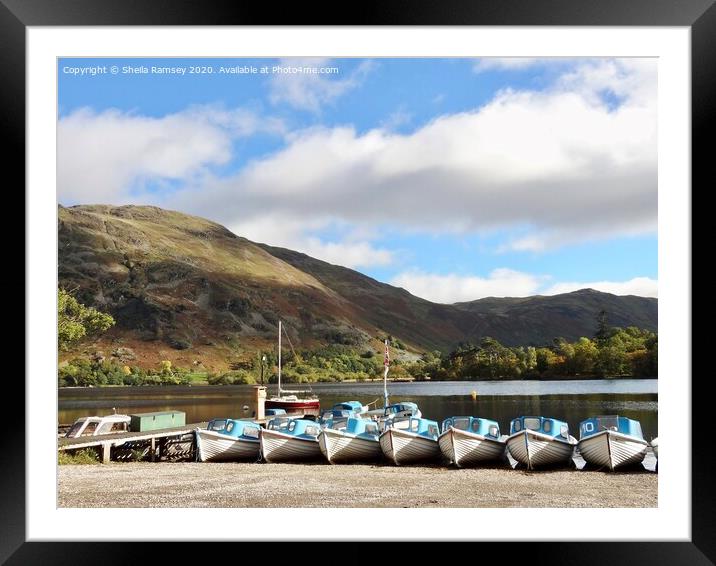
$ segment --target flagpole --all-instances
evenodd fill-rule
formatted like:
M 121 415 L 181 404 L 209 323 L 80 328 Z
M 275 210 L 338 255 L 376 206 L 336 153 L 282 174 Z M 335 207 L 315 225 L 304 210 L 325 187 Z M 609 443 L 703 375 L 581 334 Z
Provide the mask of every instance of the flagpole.
M 388 402 L 387 380 L 387 376 L 389 368 L 389 358 L 388 341 L 386 338 L 385 343 L 385 347 L 384 370 L 384 408 L 388 407 L 389 401 Z
M 278 396 L 281 397 L 281 329 L 282 331 L 281 324 L 281 320 L 279 320 L 278 325 L 279 332 L 278 341 Z

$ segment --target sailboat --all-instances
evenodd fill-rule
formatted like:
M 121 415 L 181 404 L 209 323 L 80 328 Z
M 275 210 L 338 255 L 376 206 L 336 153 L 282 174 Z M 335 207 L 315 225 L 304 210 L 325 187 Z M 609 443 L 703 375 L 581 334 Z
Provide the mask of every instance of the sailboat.
M 304 391 L 295 391 L 283 390 L 281 386 L 281 355 L 282 323 L 279 319 L 278 327 L 279 331 L 278 336 L 278 395 L 270 398 L 265 401 L 265 409 L 283 409 L 288 414 L 312 415 L 317 416 L 320 412 L 320 401 L 314 394 L 309 397 L 300 398 L 295 394 L 300 393 L 307 393 Z

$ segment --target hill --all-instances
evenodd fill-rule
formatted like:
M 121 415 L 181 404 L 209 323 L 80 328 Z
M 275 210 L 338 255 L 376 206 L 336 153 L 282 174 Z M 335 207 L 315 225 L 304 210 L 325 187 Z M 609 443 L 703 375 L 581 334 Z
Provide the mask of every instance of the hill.
M 204 219 L 155 207 L 94 205 L 58 208 L 58 284 L 73 291 L 79 301 L 111 313 L 118 324 L 98 340 L 81 345 L 83 352 L 130 348 L 138 364 L 151 365 L 164 358 L 184 366 L 198 365 L 220 369 L 242 357 L 255 355 L 258 349 L 273 348 L 279 316 L 286 324 L 295 348 L 308 348 L 331 344 L 343 344 L 362 349 L 380 350 L 379 339 L 389 333 L 407 346 L 402 355 L 436 349 L 448 351 L 461 342 L 475 342 L 488 335 L 507 345 L 548 345 L 556 335 L 570 340 L 595 334 L 597 313 L 605 309 L 611 325 L 657 329 L 657 299 L 630 296 L 624 297 L 588 290 L 547 297 L 491 298 L 452 305 L 435 304 L 346 268 L 333 265 L 297 252 L 255 243 L 236 235 L 220 225 Z

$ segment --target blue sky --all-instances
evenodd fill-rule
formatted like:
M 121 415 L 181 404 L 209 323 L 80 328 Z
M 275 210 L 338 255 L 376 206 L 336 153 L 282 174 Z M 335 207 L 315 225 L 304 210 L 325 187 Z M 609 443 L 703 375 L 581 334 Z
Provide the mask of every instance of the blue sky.
M 58 60 L 58 201 L 63 204 L 152 204 L 209 218 L 252 240 L 292 248 L 333 263 L 344 265 L 437 302 L 467 301 L 483 297 L 549 294 L 590 287 L 618 294 L 657 296 L 656 61 L 645 59 L 73 59 Z

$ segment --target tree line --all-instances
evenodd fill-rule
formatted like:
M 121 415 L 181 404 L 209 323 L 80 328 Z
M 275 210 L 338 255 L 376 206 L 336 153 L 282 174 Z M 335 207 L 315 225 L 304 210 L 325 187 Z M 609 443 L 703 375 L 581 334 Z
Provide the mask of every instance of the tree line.
M 477 344 L 462 344 L 445 356 L 435 351 L 422 356 L 421 360 L 405 367 L 406 372 L 417 379 L 461 380 L 480 379 L 514 379 L 581 378 L 658 377 L 658 337 L 656 333 L 634 327 L 623 328 L 613 328 L 592 338 L 582 337 L 573 342 L 557 337 L 549 347 L 506 347 L 493 338 L 485 337 Z
M 550 345 L 509 347 L 490 337 L 484 337 L 476 344 L 465 342 L 446 354 L 440 351 L 425 352 L 416 361 L 402 362 L 394 356 L 391 363 L 389 376 L 393 379 L 408 378 L 419 380 L 452 380 L 653 377 L 658 377 L 658 334 L 632 326 L 627 328 L 609 327 L 605 311 L 598 316 L 596 333 L 591 337 L 582 337 L 573 342 L 556 337 Z M 283 353 L 282 378 L 284 382 L 321 382 L 376 379 L 381 377 L 383 368 L 383 351 L 359 350 L 347 345 L 332 344 L 315 349 Z M 121 364 L 113 360 L 76 358 L 58 369 L 59 386 L 188 384 L 192 381 L 192 371 L 172 366 L 170 361 L 162 361 L 157 368 L 148 370 Z M 58 349 L 63 350 L 88 335 L 100 333 L 114 325 L 114 319 L 110 315 L 80 304 L 67 290 L 58 289 Z M 217 373 L 208 372 L 204 376 L 208 384 L 236 384 L 271 383 L 277 380 L 277 351 L 266 351 L 234 365 L 231 370 Z M 393 350 L 405 350 L 405 345 L 391 336 L 387 336 Z

